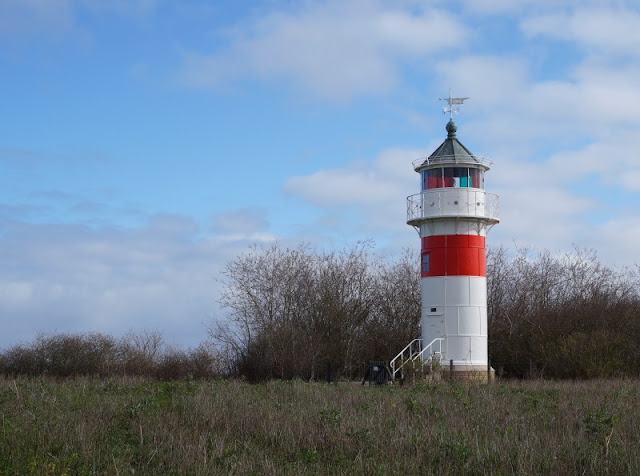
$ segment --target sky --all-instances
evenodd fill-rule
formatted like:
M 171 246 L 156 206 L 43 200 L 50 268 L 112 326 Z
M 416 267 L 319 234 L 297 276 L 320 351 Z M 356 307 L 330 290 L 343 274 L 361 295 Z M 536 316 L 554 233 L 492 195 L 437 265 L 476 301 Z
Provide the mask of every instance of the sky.
M 430 0 L 260 0 L 0 0 L 0 348 L 31 342 L 37 334 L 98 332 L 119 336 L 129 331 L 160 330 L 168 343 L 187 348 L 204 341 L 211 320 L 225 318 L 219 306 L 220 274 L 227 262 L 257 244 L 279 240 L 284 246 L 307 242 L 324 249 L 339 250 L 362 239 L 374 239 L 376 253 L 393 258 L 407 248 L 418 252 L 420 243 L 415 230 L 406 224 L 406 197 L 419 192 L 419 181 L 411 163 L 432 153 L 446 137 L 442 96 L 470 97 L 455 117 L 459 140 L 474 153 L 492 160 L 484 188 L 500 196 L 500 223 L 489 232 L 488 246 L 529 247 L 565 253 L 576 247 L 594 249 L 603 263 L 617 267 L 640 263 L 640 159 L 636 152 L 640 138 L 640 3 L 629 0 Z

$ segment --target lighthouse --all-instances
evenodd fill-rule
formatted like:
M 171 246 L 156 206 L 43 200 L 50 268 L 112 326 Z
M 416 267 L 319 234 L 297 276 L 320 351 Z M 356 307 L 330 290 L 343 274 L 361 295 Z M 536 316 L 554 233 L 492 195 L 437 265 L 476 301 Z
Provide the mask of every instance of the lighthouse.
M 421 337 L 408 344 L 390 364 L 394 378 L 406 363 L 420 361 L 426 363 L 438 362 L 447 368 L 452 365 L 453 372 L 467 375 L 482 372 L 486 375 L 488 364 L 487 294 L 485 242 L 488 230 L 498 222 L 499 203 L 497 195 L 484 191 L 484 177 L 491 164 L 487 159 L 474 155 L 457 138 L 458 129 L 452 115 L 467 98 L 452 97 L 450 92 L 444 112 L 449 112 L 449 121 L 446 125 L 447 138 L 428 158 L 421 158 L 413 162 L 414 170 L 420 175 L 420 192 L 407 198 L 407 223 L 417 229 L 421 243 L 420 265 L 421 279 Z

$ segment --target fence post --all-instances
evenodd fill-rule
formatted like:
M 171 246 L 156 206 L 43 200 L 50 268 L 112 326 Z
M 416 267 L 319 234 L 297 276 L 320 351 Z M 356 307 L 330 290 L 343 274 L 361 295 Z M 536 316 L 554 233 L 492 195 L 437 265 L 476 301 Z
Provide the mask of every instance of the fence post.
M 450 382 L 453 381 L 453 359 L 450 359 L 450 367 L 449 365 L 450 379 L 449 377 Z
M 487 372 L 487 382 L 490 383 L 491 381 L 491 366 L 490 359 L 488 359 Z

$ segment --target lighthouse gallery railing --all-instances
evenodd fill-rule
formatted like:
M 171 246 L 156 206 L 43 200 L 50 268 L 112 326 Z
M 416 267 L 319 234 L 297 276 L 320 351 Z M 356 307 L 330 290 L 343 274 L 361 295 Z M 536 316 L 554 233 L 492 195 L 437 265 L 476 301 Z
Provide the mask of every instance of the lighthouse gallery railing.
M 499 196 L 480 189 L 458 188 L 426 190 L 418 194 L 407 197 L 407 223 L 412 223 L 426 218 L 441 217 L 472 217 L 484 219 L 495 222 L 499 221 Z

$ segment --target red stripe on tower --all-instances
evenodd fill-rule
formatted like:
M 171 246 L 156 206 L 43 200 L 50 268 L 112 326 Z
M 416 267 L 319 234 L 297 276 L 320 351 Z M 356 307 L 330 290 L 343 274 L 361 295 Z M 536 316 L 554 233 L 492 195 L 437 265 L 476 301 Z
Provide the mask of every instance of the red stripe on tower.
M 479 276 L 486 277 L 485 237 L 474 235 L 437 235 L 422 237 L 422 277 L 447 276 Z

